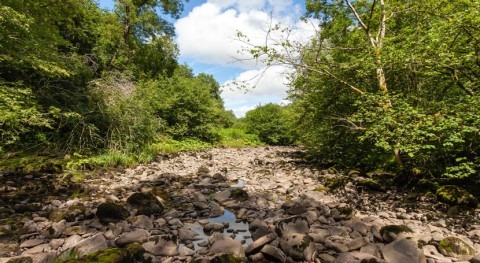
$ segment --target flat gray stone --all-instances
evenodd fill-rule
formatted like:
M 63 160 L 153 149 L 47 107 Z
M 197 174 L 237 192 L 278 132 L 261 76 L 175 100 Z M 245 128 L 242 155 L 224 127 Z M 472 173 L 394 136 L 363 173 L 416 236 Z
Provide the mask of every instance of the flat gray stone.
M 389 244 L 385 245 L 381 250 L 383 254 L 386 261 L 390 263 L 407 263 L 405 262 L 414 263 L 421 263 L 425 262 L 423 253 L 420 253 L 419 250 L 413 241 L 403 238 L 394 241 Z
M 240 241 L 231 239 L 230 237 L 224 237 L 223 239 L 217 238 L 212 244 L 208 251 L 209 253 L 214 254 L 228 254 L 238 258 L 244 258 L 245 256 L 245 249 Z
M 82 241 L 74 246 L 74 251 L 80 256 L 87 255 L 100 250 L 108 248 L 108 245 L 106 239 L 103 235 L 102 233 L 99 233 Z
M 153 227 L 153 221 L 149 216 L 143 215 L 139 215 L 134 218 L 132 225 L 135 227 L 143 229 L 150 231 Z
M 357 250 L 369 244 L 368 239 L 364 237 L 361 237 L 354 239 L 346 244 L 349 250 L 349 251 L 356 250 Z
M 198 240 L 202 239 L 198 237 L 200 235 L 194 231 L 191 230 L 187 228 L 181 228 L 177 231 L 179 232 L 179 237 L 181 241 Z
M 20 244 L 20 248 L 29 248 L 37 246 L 41 244 L 45 243 L 45 240 L 41 239 L 30 239 L 25 241 Z
M 137 243 L 142 244 L 149 236 L 149 232 L 143 229 L 138 229 L 136 230 L 131 232 L 123 233 L 116 241 L 115 239 L 115 244 L 120 247 L 123 247 L 129 244 L 133 243 Z
M 175 256 L 179 254 L 178 247 L 178 241 L 176 236 L 170 235 L 164 235 L 160 236 L 153 236 L 148 239 L 149 241 L 145 243 L 142 245 L 146 251 L 156 256 Z
M 246 249 L 246 254 L 249 255 L 254 254 L 261 250 L 263 246 L 271 242 L 277 238 L 277 235 L 273 233 L 271 233 L 259 238 L 249 245 Z
M 380 259 L 377 258 L 370 254 L 363 253 L 356 251 L 352 251 L 354 252 L 348 252 L 342 253 L 338 256 L 334 262 L 334 263 L 359 262 L 380 262 Z M 391 263 L 390 261 L 387 262 Z M 403 262 L 406 263 L 408 262 Z

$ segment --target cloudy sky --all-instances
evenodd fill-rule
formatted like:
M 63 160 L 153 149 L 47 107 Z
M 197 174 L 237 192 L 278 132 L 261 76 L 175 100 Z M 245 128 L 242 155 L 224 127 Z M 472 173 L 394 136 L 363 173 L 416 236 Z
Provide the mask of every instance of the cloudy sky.
M 222 86 L 222 95 L 226 108 L 234 111 L 237 117 L 241 117 L 249 110 L 260 104 L 265 104 L 270 102 L 281 103 L 287 97 L 286 75 L 288 68 L 281 66 L 275 66 L 265 71 L 265 66 L 252 60 L 245 52 L 238 52 L 246 47 L 236 36 L 239 31 L 250 39 L 252 44 L 264 44 L 266 32 L 270 24 L 279 24 L 293 28 L 295 32 L 291 34 L 297 41 L 306 41 L 315 30 L 309 25 L 298 21 L 303 12 L 304 1 L 298 0 L 191 0 L 186 5 L 181 18 L 174 22 L 176 30 L 176 38 L 180 51 L 180 61 L 191 66 L 196 74 L 202 72 L 213 75 Z M 236 80 L 254 84 L 255 88 L 246 90 L 237 88 L 230 84 Z M 99 0 L 100 7 L 112 8 L 114 0 Z

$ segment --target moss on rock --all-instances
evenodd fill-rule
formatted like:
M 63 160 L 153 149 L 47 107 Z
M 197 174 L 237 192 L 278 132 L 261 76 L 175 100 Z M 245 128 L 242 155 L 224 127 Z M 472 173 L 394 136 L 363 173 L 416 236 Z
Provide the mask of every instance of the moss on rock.
M 470 193 L 464 189 L 460 187 L 453 185 L 447 185 L 437 188 L 436 194 L 439 200 L 445 203 L 452 205 L 464 206 L 469 207 L 473 207 L 473 208 L 477 207 L 478 203 L 477 199 Z
M 476 252 L 475 248 L 468 244 L 463 240 L 457 237 L 449 237 L 442 239 L 439 243 L 439 250 L 443 255 L 457 258 L 460 260 L 465 260 L 463 261 L 470 260 L 476 253 Z
M 335 178 L 326 178 L 325 181 L 324 185 L 330 189 L 333 190 L 344 187 L 347 183 L 348 182 L 347 178 L 337 177 L 333 177 Z
M 210 262 L 215 263 L 238 263 L 245 262 L 247 261 L 243 258 L 238 257 L 232 254 L 223 254 L 221 255 L 217 255 L 212 258 Z
M 357 181 L 356 182 L 357 187 L 358 187 L 362 188 L 366 190 L 377 191 L 385 191 L 385 187 L 380 184 L 377 180 L 371 179 L 361 179 Z
M 248 199 L 248 194 L 245 190 L 237 188 L 238 189 L 234 189 L 231 191 L 230 198 L 241 201 L 244 201 Z
M 405 233 L 413 233 L 412 229 L 405 225 L 388 225 L 383 227 L 382 227 L 379 232 L 385 242 L 389 243 L 395 240 L 400 234 Z
M 115 223 L 120 221 L 128 217 L 129 216 L 129 212 L 122 206 L 112 203 L 101 203 L 97 209 L 96 215 L 102 223 L 106 224 L 111 223 Z
M 389 225 L 382 227 L 380 230 L 380 234 L 383 235 L 387 233 L 387 232 L 397 234 L 404 232 L 413 233 L 413 230 L 407 226 L 403 225 Z
M 159 201 L 155 195 L 151 192 L 145 193 L 139 192 L 133 194 L 127 199 L 127 203 L 136 209 L 137 209 L 137 215 L 148 215 L 146 216 L 155 215 L 159 215 L 163 214 L 164 208 L 163 204 Z
M 109 248 L 102 250 L 96 252 L 82 257 L 65 261 L 65 263 L 131 263 L 138 262 L 142 257 L 145 250 L 141 245 L 136 243 L 128 245 L 125 249 L 113 248 Z

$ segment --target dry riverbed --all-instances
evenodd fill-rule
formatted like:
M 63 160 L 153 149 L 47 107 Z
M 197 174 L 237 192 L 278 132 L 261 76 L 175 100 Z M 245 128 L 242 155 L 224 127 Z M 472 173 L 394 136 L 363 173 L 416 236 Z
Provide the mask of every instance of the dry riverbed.
M 260 147 L 240 149 L 216 149 L 195 153 L 182 153 L 177 156 L 159 157 L 156 162 L 123 171 L 111 171 L 87 180 L 81 185 L 63 183 L 50 173 L 21 176 L 7 172 L 0 174 L 0 262 L 231 262 L 369 262 L 414 263 L 480 262 L 480 236 L 479 209 L 460 209 L 439 203 L 431 193 L 417 194 L 406 191 L 382 189 L 355 172 L 345 175 L 338 174 L 335 170 L 318 170 L 301 162 L 299 149 L 288 147 Z

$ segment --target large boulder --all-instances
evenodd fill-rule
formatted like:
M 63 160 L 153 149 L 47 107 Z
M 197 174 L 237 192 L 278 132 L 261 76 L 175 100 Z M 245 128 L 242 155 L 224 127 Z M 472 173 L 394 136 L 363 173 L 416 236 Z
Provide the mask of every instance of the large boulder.
M 135 209 L 137 210 L 137 215 L 148 215 L 146 216 L 154 215 L 158 216 L 163 214 L 164 210 L 163 204 L 159 201 L 155 195 L 150 192 L 146 193 L 139 192 L 133 194 L 127 199 L 127 203 Z

